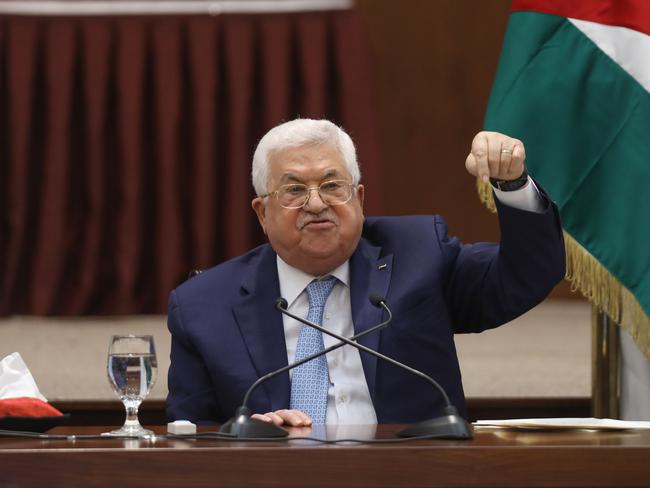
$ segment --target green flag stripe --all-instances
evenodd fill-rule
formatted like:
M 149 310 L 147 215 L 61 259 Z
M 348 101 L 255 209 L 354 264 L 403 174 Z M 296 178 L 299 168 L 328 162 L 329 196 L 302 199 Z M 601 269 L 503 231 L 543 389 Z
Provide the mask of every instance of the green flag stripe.
M 539 180 L 559 206 L 565 229 L 632 293 L 649 316 L 650 309 L 650 94 L 635 80 L 564 17 L 517 11 L 511 15 L 497 75 L 485 120 L 485 128 L 510 134 L 523 140 L 527 150 L 527 164 L 532 175 Z

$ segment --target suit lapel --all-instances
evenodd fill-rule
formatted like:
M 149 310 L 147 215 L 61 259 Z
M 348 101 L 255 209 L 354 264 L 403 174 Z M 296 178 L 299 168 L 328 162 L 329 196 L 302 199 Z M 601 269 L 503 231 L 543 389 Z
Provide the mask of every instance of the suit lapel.
M 287 365 L 287 357 L 282 316 L 274 307 L 276 299 L 280 296 L 276 257 L 270 246 L 265 245 L 255 261 L 249 265 L 249 271 L 242 280 L 241 287 L 244 295 L 241 302 L 233 307 L 234 315 L 258 377 Z M 268 396 L 271 410 L 288 408 L 290 391 L 289 377 L 286 373 L 261 384 Z
M 355 335 L 380 323 L 384 318 L 382 309 L 376 307 L 369 302 L 368 296 L 372 293 L 387 297 L 392 269 L 392 255 L 380 256 L 380 248 L 373 246 L 362 238 L 350 261 L 351 293 L 351 306 Z M 364 352 L 360 352 L 363 367 L 370 394 L 374 402 L 377 358 Z M 380 333 L 376 332 L 360 338 L 360 343 L 374 350 L 378 350 L 380 339 Z

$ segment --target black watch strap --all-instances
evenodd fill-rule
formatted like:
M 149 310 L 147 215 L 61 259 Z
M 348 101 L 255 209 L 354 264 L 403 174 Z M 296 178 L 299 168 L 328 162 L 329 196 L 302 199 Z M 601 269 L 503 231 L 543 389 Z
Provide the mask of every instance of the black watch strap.
M 527 183 L 528 179 L 528 174 L 525 167 L 523 172 L 517 179 L 513 180 L 498 180 L 490 177 L 490 182 L 493 187 L 502 191 L 513 191 L 517 190 L 521 188 Z

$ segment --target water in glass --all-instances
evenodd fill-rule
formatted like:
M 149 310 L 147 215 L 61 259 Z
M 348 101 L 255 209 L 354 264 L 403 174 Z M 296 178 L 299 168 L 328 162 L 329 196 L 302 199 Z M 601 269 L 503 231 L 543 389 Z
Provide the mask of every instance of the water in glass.
M 122 428 L 105 434 L 107 435 L 147 437 L 155 435 L 152 431 L 142 428 L 138 420 L 138 409 L 141 402 L 145 399 L 156 380 L 157 370 L 157 362 L 154 344 L 152 336 L 112 336 L 107 365 L 108 378 L 112 388 L 123 403 L 126 410 L 126 421 Z

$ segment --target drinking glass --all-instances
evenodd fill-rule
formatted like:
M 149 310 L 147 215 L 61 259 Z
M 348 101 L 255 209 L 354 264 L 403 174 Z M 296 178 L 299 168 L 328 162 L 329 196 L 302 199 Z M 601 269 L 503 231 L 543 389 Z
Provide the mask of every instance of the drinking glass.
M 107 371 L 111 387 L 123 403 L 126 410 L 126 419 L 124 424 L 120 429 L 105 433 L 105 435 L 120 436 L 145 437 L 154 436 L 154 432 L 143 428 L 140 424 L 138 418 L 138 410 L 141 403 L 145 399 L 156 380 L 157 370 L 157 363 L 153 335 L 128 335 L 124 336 L 114 335 L 111 339 L 108 354 Z

